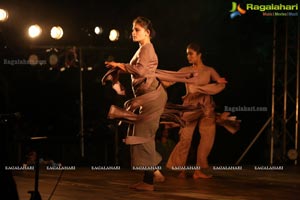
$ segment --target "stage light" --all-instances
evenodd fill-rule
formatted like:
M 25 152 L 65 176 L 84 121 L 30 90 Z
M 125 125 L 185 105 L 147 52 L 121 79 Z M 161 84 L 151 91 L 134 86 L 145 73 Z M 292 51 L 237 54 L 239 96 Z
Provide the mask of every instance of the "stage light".
M 2 9 L 0 9 L 0 22 L 3 22 L 7 20 L 8 18 L 8 12 L 6 10 Z
M 112 29 L 110 32 L 109 37 L 110 41 L 114 41 L 113 42 L 118 40 L 119 38 L 119 31 L 115 30 L 117 29 Z
M 289 159 L 292 160 L 296 160 L 298 157 L 298 153 L 296 149 L 291 149 L 287 152 L 289 153 L 287 154 Z
M 55 67 L 56 69 L 59 62 L 58 49 L 54 48 L 49 48 L 45 50 L 48 64 L 50 65 L 49 70 L 53 70 Z
M 95 34 L 99 35 L 103 33 L 103 28 L 98 26 L 97 25 L 94 29 Z
M 52 26 L 51 32 L 50 34 L 52 38 L 58 40 L 62 38 L 63 34 L 63 29 L 59 26 L 54 26 L 53 28 Z
M 53 55 L 52 53 L 49 57 L 49 63 L 51 66 L 55 66 L 58 62 L 58 56 L 57 55 L 53 53 Z
M 38 56 L 35 54 L 31 54 L 28 59 L 28 63 L 32 66 L 34 66 L 38 64 L 38 60 L 39 60 Z
M 28 29 L 28 33 L 29 37 L 34 38 L 38 37 L 41 33 L 42 31 L 41 27 L 39 25 L 35 24 L 36 25 L 31 25 Z

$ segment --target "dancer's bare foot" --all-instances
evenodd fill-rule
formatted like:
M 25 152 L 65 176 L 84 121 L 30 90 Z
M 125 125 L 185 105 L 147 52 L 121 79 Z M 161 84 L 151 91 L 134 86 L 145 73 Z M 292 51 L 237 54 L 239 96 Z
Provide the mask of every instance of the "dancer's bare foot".
M 178 178 L 185 179 L 186 178 L 186 174 L 185 171 L 184 171 L 180 172 L 180 174 L 178 176 Z
M 144 191 L 154 191 L 154 185 L 148 184 L 144 182 L 139 182 L 135 184 L 129 186 L 130 189 L 134 189 Z
M 165 181 L 165 177 L 164 176 L 159 170 L 155 170 L 154 173 L 154 182 L 164 182 Z
M 196 171 L 195 171 L 193 175 L 193 179 L 198 179 L 202 178 L 203 179 L 207 179 L 212 178 L 212 175 L 208 175 L 204 173 L 199 170 L 198 170 Z
M 130 190 L 131 189 L 134 189 L 143 182 L 139 182 L 131 185 L 129 185 Z

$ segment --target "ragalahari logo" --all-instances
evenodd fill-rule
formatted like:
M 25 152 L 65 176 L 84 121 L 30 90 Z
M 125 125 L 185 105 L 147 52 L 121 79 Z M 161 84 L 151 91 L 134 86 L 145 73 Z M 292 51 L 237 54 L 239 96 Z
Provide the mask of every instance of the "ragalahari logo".
M 236 2 L 232 2 L 232 7 L 230 11 L 228 12 L 231 12 L 230 17 L 232 19 L 238 16 L 240 16 L 246 13 L 246 10 L 242 9 L 240 6 L 240 5 L 239 3 L 238 6 Z

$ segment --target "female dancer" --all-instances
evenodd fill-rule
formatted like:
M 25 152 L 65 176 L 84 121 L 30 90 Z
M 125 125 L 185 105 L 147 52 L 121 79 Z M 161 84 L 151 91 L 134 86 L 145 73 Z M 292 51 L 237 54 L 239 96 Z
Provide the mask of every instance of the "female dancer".
M 224 78 L 220 77 L 218 73 L 211 67 L 204 65 L 202 59 L 202 54 L 199 45 L 192 43 L 187 46 L 187 58 L 191 66 L 184 67 L 179 70 L 179 72 L 189 72 L 196 71 L 199 75 L 196 83 L 185 83 L 186 89 L 186 94 L 183 98 L 183 106 L 187 106 L 192 105 L 201 108 L 202 112 L 185 112 L 181 118 L 186 122 L 186 126 L 181 128 L 179 132 L 180 136 L 179 141 L 173 150 L 167 162 L 167 168 L 173 169 L 181 166 L 183 170 L 186 164 L 187 158 L 191 144 L 192 138 L 195 128 L 198 123 L 199 130 L 201 137 L 197 152 L 197 160 L 196 167 L 200 167 L 194 171 L 193 177 L 194 179 L 203 178 L 208 178 L 212 177 L 200 171 L 200 168 L 207 168 L 209 167 L 207 158 L 213 146 L 216 129 L 216 115 L 214 110 L 215 106 L 212 96 L 213 95 L 218 93 L 224 89 L 227 82 Z M 168 87 L 175 82 L 163 82 L 164 86 Z M 178 177 L 185 177 L 185 171 L 182 171 Z
M 153 178 L 154 170 L 155 168 L 161 160 L 161 156 L 156 152 L 155 143 L 155 135 L 159 127 L 160 117 L 164 110 L 165 105 L 167 101 L 167 93 L 158 80 L 155 75 L 158 64 L 158 59 L 155 50 L 151 41 L 155 34 L 151 21 L 144 17 L 138 17 L 133 20 L 132 35 L 133 42 L 139 42 L 139 48 L 134 55 L 129 63 L 105 62 L 106 66 L 110 68 L 118 68 L 123 71 L 131 74 L 133 92 L 137 101 L 138 98 L 139 105 L 131 105 L 129 100 L 126 106 L 128 111 L 138 112 L 140 116 L 147 116 L 140 120 L 136 121 L 131 129 L 135 137 L 129 137 L 126 139 L 133 139 L 127 141 L 127 144 L 131 144 L 131 163 L 133 168 L 142 167 L 149 169 L 144 171 L 143 181 L 133 185 L 130 188 L 139 190 L 154 191 Z

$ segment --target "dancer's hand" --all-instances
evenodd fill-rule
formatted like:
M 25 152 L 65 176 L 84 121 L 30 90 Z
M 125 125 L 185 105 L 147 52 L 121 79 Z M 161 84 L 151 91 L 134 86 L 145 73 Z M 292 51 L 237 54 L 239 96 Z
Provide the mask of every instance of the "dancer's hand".
M 124 71 L 126 71 L 125 66 L 125 64 L 123 63 L 119 63 L 112 61 L 106 61 L 105 64 L 107 68 L 116 68 L 117 67 Z
M 119 63 L 117 63 L 113 61 L 105 61 L 105 64 L 107 68 L 113 68 L 117 67 Z
M 217 83 L 221 83 L 222 84 L 228 83 L 225 78 L 222 77 L 220 78 L 217 80 L 216 79 Z

